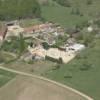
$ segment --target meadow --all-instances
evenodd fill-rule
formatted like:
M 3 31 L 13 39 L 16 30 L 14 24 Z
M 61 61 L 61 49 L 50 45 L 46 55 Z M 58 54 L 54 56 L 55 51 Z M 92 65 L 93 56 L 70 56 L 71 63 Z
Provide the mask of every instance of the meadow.
M 45 5 L 41 6 L 42 16 L 45 20 L 50 21 L 52 21 L 61 25 L 65 27 L 73 27 L 77 25 L 81 25 L 83 23 L 88 21 L 89 20 L 93 20 L 91 19 L 97 17 L 97 15 L 99 14 L 100 4 L 99 6 L 100 2 L 99 0 L 95 0 L 95 1 L 93 0 L 93 3 L 91 5 L 87 5 L 86 2 L 88 0 L 70 0 L 71 4 L 71 6 L 69 7 L 64 7 L 60 5 L 55 2 L 52 2 L 52 0 L 49 0 L 49 1 L 48 5 Z

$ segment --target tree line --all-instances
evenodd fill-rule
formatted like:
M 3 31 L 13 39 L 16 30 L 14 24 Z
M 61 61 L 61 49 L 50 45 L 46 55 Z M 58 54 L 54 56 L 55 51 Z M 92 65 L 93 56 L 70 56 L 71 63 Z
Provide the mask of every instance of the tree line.
M 0 0 L 0 20 L 7 20 L 18 19 L 29 18 L 36 17 L 40 17 L 41 12 L 40 7 L 40 6 L 36 0 Z
M 66 7 L 70 7 L 71 6 L 71 2 L 68 0 L 52 0 L 55 1 L 59 4 Z
M 52 0 L 54 1 L 61 5 L 65 7 L 71 7 L 72 6 L 72 2 L 75 0 Z M 93 4 L 93 0 L 86 0 L 86 4 L 89 5 Z

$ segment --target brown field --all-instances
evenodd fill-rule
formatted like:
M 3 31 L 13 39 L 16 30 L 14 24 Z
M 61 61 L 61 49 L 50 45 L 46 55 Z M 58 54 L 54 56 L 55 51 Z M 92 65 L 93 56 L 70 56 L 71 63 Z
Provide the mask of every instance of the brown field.
M 79 95 L 71 91 L 56 85 L 47 81 L 44 81 L 39 79 L 33 78 L 23 76 L 19 76 L 19 74 L 15 79 L 11 81 L 0 89 L 0 100 L 88 100 Z

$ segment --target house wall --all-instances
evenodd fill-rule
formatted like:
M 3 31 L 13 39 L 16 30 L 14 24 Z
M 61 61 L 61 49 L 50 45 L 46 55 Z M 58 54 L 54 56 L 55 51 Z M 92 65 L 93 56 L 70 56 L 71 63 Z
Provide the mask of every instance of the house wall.
M 3 41 L 3 37 L 1 35 L 0 37 L 0 41 Z

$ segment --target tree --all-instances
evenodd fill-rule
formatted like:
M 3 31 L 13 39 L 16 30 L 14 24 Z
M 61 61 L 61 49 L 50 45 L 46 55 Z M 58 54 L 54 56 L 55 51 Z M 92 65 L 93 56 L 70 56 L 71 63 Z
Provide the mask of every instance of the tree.
M 72 8 L 71 13 L 73 15 L 78 15 L 83 16 L 83 15 L 80 11 L 78 7 L 76 8 Z
M 75 14 L 78 15 L 80 15 L 81 14 L 79 8 L 76 8 Z
M 44 48 L 45 49 L 47 50 L 51 47 L 47 44 L 49 43 L 43 42 L 42 44 Z
M 59 59 L 58 63 L 61 64 L 63 63 L 62 58 L 59 58 Z
M 22 34 L 20 34 L 19 39 L 19 55 L 23 55 L 22 54 L 26 48 L 25 42 L 24 38 Z

